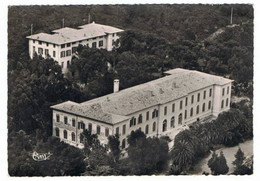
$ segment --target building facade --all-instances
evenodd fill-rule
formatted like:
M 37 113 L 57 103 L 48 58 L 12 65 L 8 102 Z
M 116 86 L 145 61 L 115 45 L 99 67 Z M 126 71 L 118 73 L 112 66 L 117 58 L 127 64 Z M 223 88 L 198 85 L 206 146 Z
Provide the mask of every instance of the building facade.
M 60 138 L 63 141 L 79 148 L 83 148 L 82 140 L 80 140 L 80 134 L 84 129 L 88 129 L 93 133 L 98 135 L 101 143 L 106 144 L 108 135 L 120 134 L 119 135 L 121 149 L 127 148 L 127 136 L 134 130 L 140 129 L 149 137 L 170 135 L 175 133 L 180 128 L 191 123 L 205 119 L 211 116 L 217 117 L 219 113 L 230 109 L 231 89 L 232 80 L 217 76 L 191 70 L 187 70 L 178 68 L 165 72 L 166 76 L 158 79 L 123 90 L 95 99 L 81 103 L 77 103 L 69 101 L 52 106 L 53 112 L 53 136 Z M 118 79 L 115 84 L 118 85 Z M 113 89 L 118 91 L 118 88 Z
M 124 30 L 113 27 L 105 25 L 98 24 L 94 22 L 92 23 L 81 26 L 76 29 L 67 27 L 55 30 L 52 31 L 52 34 L 42 33 L 32 35 L 25 37 L 29 39 L 29 54 L 32 59 L 35 53 L 45 58 L 50 57 L 57 61 L 62 68 L 63 72 L 66 70 L 71 61 L 72 56 L 76 53 L 77 48 L 79 44 L 85 45 L 89 47 L 107 49 L 105 50 L 111 51 L 115 45 L 115 41 L 119 38 L 118 34 Z

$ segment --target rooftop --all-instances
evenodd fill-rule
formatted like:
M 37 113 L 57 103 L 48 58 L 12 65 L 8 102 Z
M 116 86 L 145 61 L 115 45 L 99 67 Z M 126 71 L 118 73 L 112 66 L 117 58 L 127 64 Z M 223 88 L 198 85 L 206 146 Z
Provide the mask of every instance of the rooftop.
M 213 85 L 224 85 L 228 83 L 232 82 L 232 80 L 228 79 L 218 76 L 208 74 L 193 70 L 187 70 L 178 68 L 164 72 L 169 76 L 167 76 L 142 84 L 110 94 L 88 101 L 80 103 L 71 102 L 71 101 L 66 102 L 56 105 L 52 106 L 53 109 L 59 110 L 90 118 L 111 124 L 114 124 L 128 119 L 130 114 L 134 113 L 153 106 L 166 103 L 171 101 L 185 96 L 193 92 L 207 87 Z
M 63 44 L 67 43 L 74 42 L 95 37 L 103 36 L 108 34 L 121 32 L 124 30 L 110 26 L 99 24 L 98 24 L 94 22 L 92 23 L 80 26 L 79 25 L 79 29 L 76 29 L 67 27 L 55 30 L 52 30 L 53 34 L 44 33 L 40 33 L 29 36 L 25 38 L 36 40 L 57 44 Z

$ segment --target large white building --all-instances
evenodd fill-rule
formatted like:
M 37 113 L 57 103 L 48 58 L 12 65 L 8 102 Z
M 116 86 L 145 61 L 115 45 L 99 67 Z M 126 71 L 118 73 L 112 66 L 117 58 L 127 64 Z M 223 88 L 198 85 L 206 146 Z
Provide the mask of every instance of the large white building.
M 180 128 L 185 125 L 213 116 L 217 117 L 219 113 L 230 109 L 231 88 L 232 80 L 221 77 L 192 70 L 187 70 L 178 68 L 165 72 L 167 76 L 139 85 L 124 90 L 118 91 L 118 80 L 115 81 L 114 93 L 81 103 L 77 103 L 69 101 L 52 106 L 53 112 L 53 136 L 60 138 L 62 141 L 80 148 L 84 147 L 80 138 L 80 134 L 85 129 L 91 130 L 92 133 L 97 134 L 102 143 L 107 143 L 107 137 L 110 135 L 119 134 L 120 138 L 120 144 L 121 148 L 127 147 L 126 137 L 134 130 L 140 129 L 148 136 L 161 136 L 174 134 Z
M 35 53 L 41 55 L 45 58 L 50 57 L 60 64 L 64 73 L 70 63 L 72 56 L 76 51 L 79 44 L 85 45 L 90 47 L 98 48 L 102 48 L 110 51 L 113 49 L 114 43 L 119 37 L 118 34 L 124 30 L 113 27 L 105 25 L 98 24 L 94 22 L 92 23 L 81 26 L 77 29 L 67 27 L 51 31 L 53 34 L 43 33 L 36 34 L 25 37 L 29 39 L 29 54 L 32 59 Z

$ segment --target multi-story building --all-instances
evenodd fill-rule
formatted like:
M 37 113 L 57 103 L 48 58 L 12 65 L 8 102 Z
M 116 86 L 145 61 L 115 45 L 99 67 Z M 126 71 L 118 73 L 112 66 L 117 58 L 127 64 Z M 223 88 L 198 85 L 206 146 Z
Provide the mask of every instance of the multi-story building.
M 221 77 L 192 70 L 187 70 L 178 68 L 164 72 L 167 76 L 142 84 L 123 90 L 119 91 L 119 81 L 115 79 L 114 93 L 88 101 L 81 103 L 77 103 L 69 101 L 52 106 L 53 112 L 53 136 L 60 138 L 63 141 L 82 149 L 83 145 L 80 136 L 84 129 L 88 129 L 93 133 L 98 135 L 101 143 L 107 143 L 107 137 L 110 135 L 119 134 L 121 149 L 127 146 L 126 137 L 134 130 L 140 129 L 148 136 L 160 136 L 173 134 L 178 129 L 185 125 L 207 118 L 211 116 L 217 117 L 219 113 L 230 109 L 231 88 L 232 80 Z
M 124 30 L 113 27 L 105 25 L 98 24 L 94 22 L 92 23 L 81 26 L 77 29 L 67 27 L 51 31 L 53 34 L 43 33 L 36 34 L 25 37 L 29 39 L 29 54 L 32 59 L 35 53 L 44 57 L 44 58 L 51 57 L 60 64 L 64 73 L 71 61 L 72 56 L 76 51 L 79 44 L 85 45 L 90 47 L 98 48 L 102 48 L 111 51 L 115 45 L 114 42 L 119 38 L 118 34 Z

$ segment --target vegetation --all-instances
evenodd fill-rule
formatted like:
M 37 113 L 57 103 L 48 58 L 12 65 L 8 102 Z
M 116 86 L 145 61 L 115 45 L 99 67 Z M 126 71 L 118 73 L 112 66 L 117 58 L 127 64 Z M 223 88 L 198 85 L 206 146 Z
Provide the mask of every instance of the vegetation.
M 247 166 L 244 164 L 245 158 L 244 154 L 240 148 L 239 148 L 235 155 L 235 159 L 236 158 L 232 163 L 235 167 L 234 173 L 232 174 L 238 175 L 242 175 L 251 174 L 253 173 L 252 166 L 251 168 Z
M 190 169 L 200 158 L 204 156 L 216 145 L 220 145 L 233 146 L 238 144 L 246 139 L 250 139 L 253 135 L 252 124 L 252 120 L 247 120 L 238 110 L 234 110 L 234 109 L 227 112 L 221 113 L 216 120 L 211 121 L 213 122 L 196 125 L 177 134 L 174 141 L 174 147 L 172 151 L 172 164 L 170 174 L 184 173 Z
M 213 151 L 212 158 L 208 160 L 208 165 L 210 168 L 213 176 L 214 175 L 227 174 L 229 170 L 229 168 L 228 168 L 226 160 L 222 151 L 221 151 L 219 156 L 214 152 Z
M 110 142 L 109 148 L 100 144 L 96 136 L 86 132 L 82 133 L 86 147 L 81 151 L 50 137 L 52 129 L 51 121 L 52 121 L 50 106 L 68 100 L 79 102 L 85 101 L 112 92 L 113 80 L 116 76 L 120 78 L 120 89 L 122 89 L 154 79 L 161 77 L 163 72 L 169 69 L 179 67 L 198 70 L 218 75 L 230 77 L 235 80 L 233 89 L 235 94 L 253 97 L 253 9 L 251 5 L 232 5 L 234 9 L 234 21 L 238 26 L 228 27 L 231 5 L 136 5 L 86 6 L 10 6 L 8 13 L 8 150 L 9 172 L 12 176 L 78 175 L 145 174 L 151 174 L 160 173 L 166 165 L 168 154 L 167 140 L 163 139 L 129 136 L 129 158 L 118 160 L 118 143 L 115 137 Z M 120 42 L 121 47 L 110 52 L 84 47 L 78 47 L 78 57 L 74 58 L 66 78 L 61 72 L 60 66 L 50 58 L 44 59 L 36 55 L 32 61 L 28 55 L 28 43 L 25 37 L 30 35 L 30 28 L 33 23 L 33 33 L 48 32 L 61 27 L 62 19 L 65 18 L 65 26 L 74 27 L 87 23 L 86 19 L 90 12 L 91 19 L 99 23 L 118 27 L 127 30 L 121 35 Z M 171 170 L 175 173 L 183 173 L 183 169 L 191 167 L 196 160 L 207 153 L 212 146 L 218 144 L 233 145 L 246 139 L 252 137 L 252 106 L 236 105 L 246 117 L 236 112 L 226 113 L 212 123 L 208 123 L 180 133 L 176 138 L 175 147 L 172 153 L 173 163 Z M 43 162 L 34 162 L 29 154 L 35 150 L 40 152 L 49 151 L 54 154 L 51 159 Z M 220 28 L 224 28 L 224 32 L 216 37 L 207 38 Z M 111 68 L 107 69 L 107 63 L 111 64 Z M 144 156 L 143 152 L 149 156 Z

